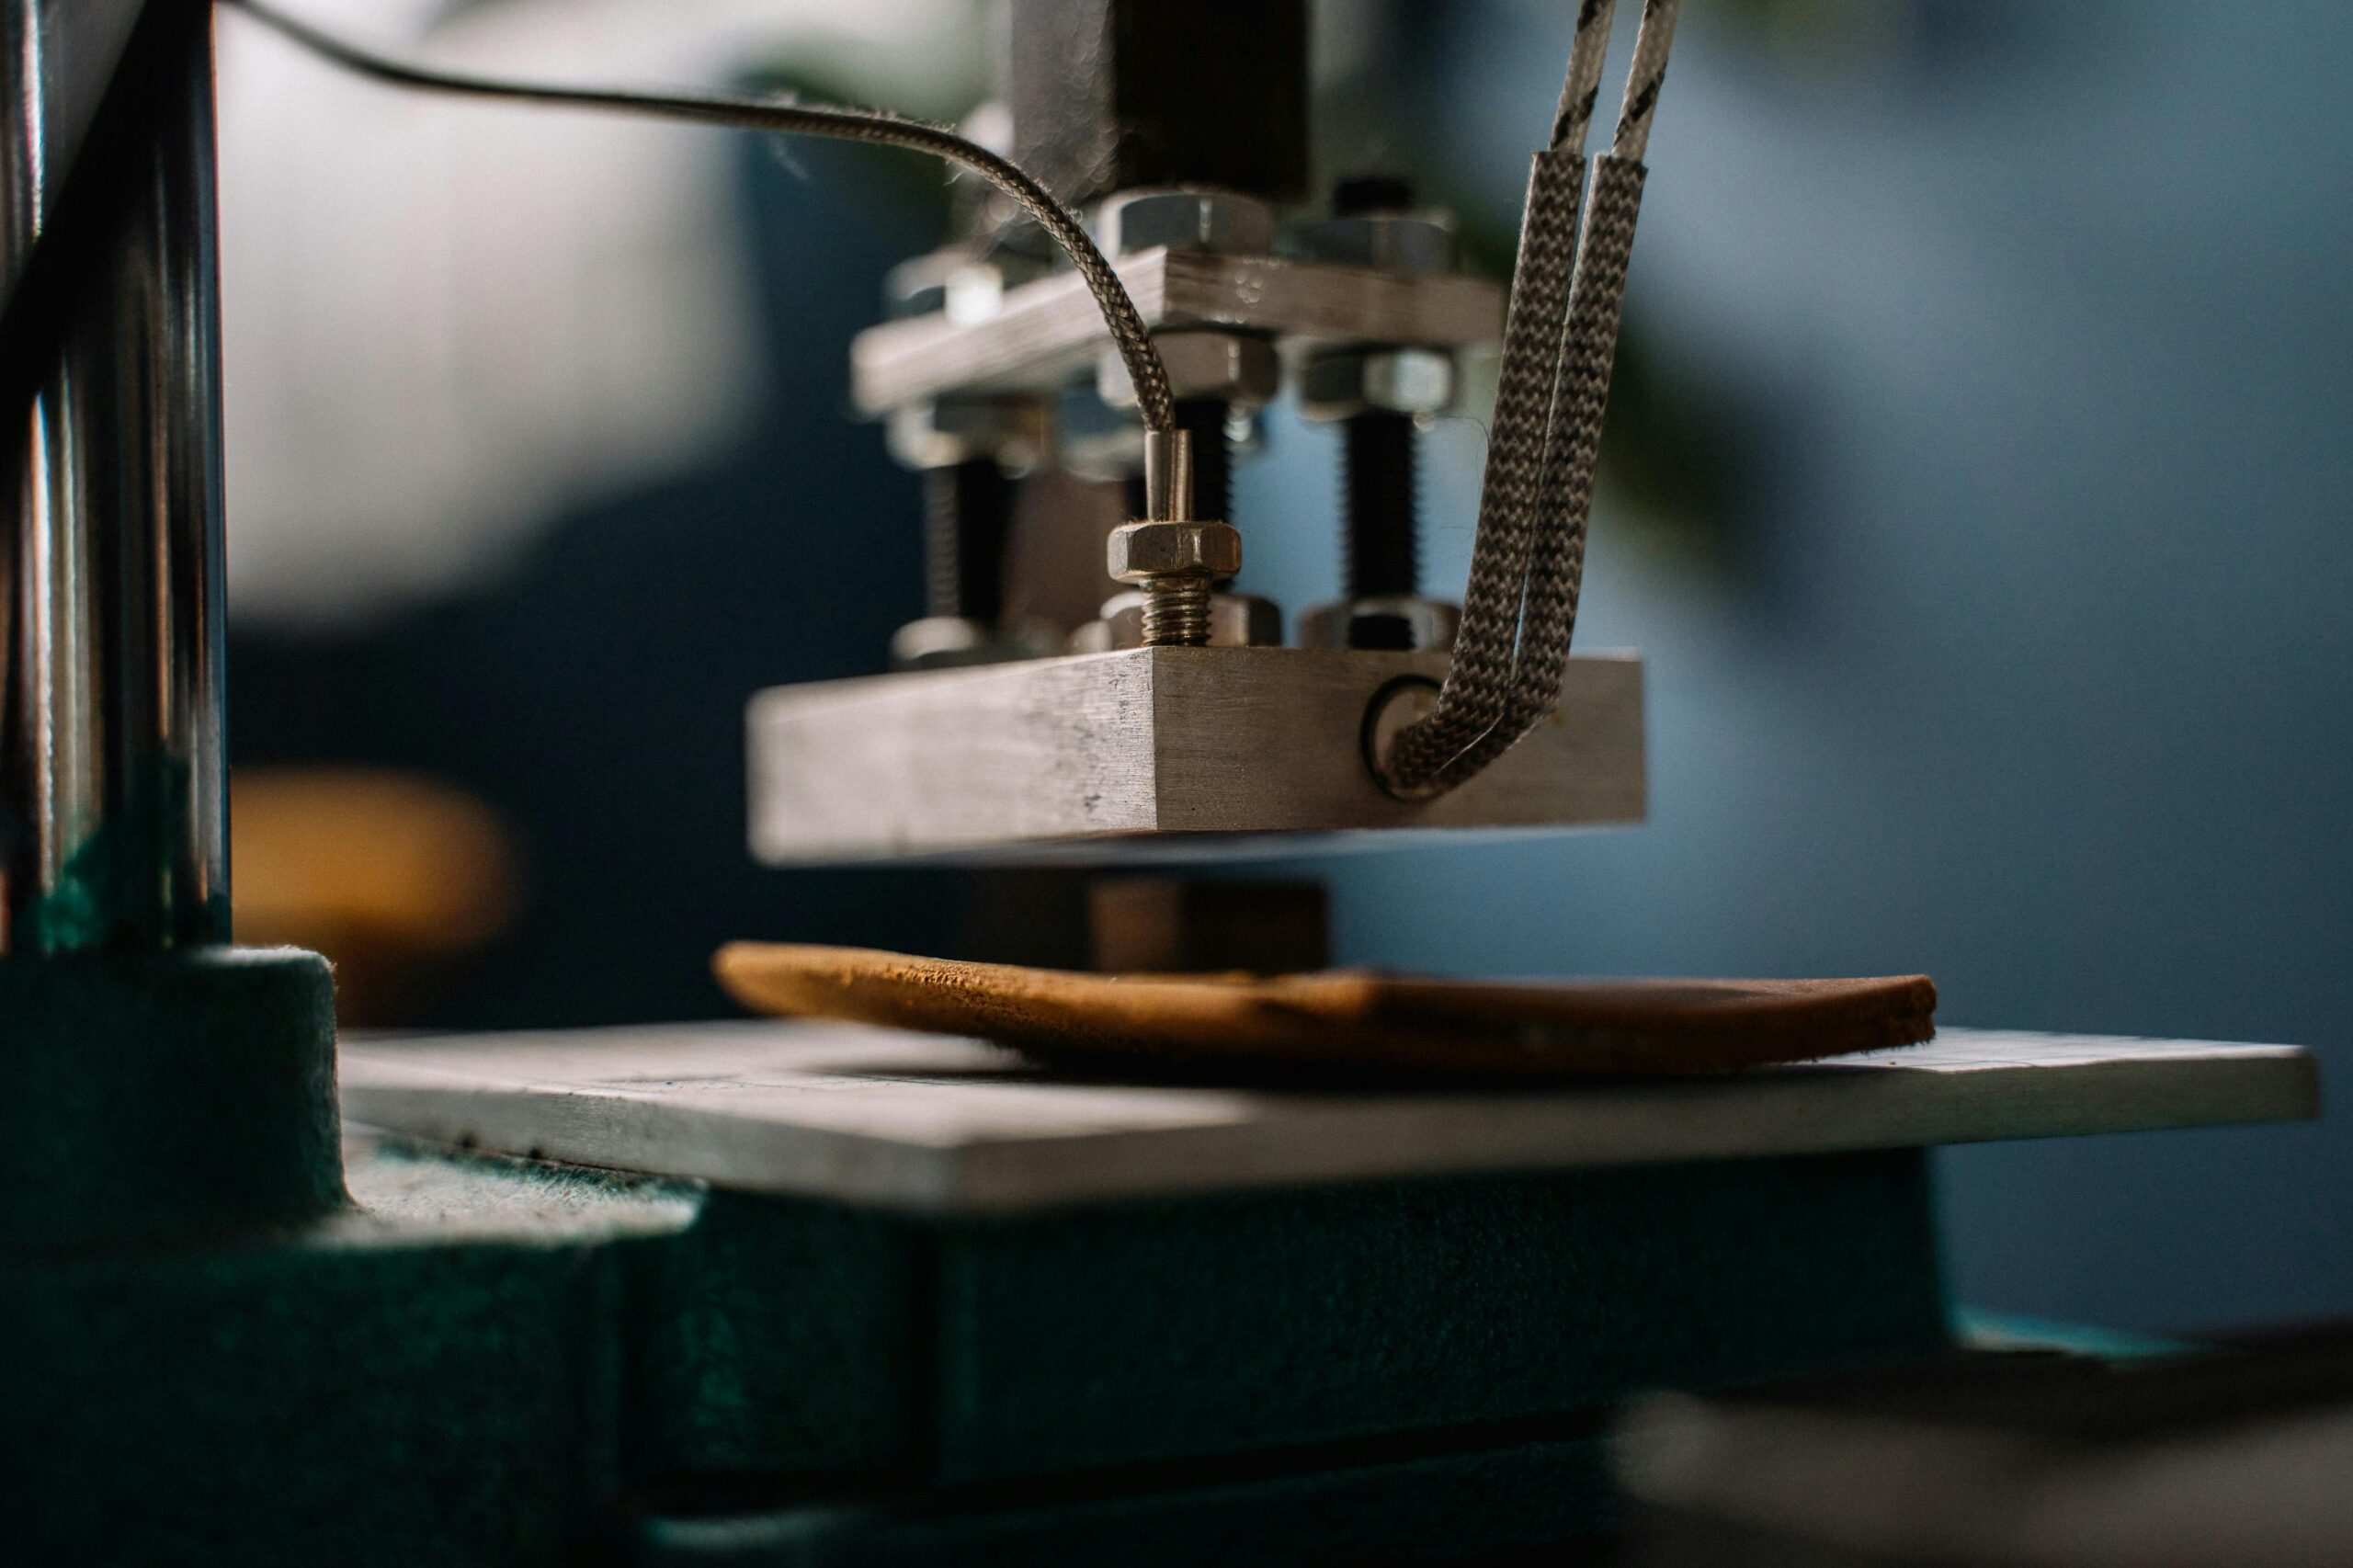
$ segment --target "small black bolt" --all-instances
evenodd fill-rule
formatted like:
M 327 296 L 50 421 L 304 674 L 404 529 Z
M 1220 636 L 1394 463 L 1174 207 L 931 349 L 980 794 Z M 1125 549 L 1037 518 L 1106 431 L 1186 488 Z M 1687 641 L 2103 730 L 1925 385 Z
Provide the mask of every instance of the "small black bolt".
M 964 617 L 989 626 L 996 623 L 1003 613 L 1006 553 L 1013 515 L 1015 483 L 992 458 L 977 458 L 925 472 L 926 510 L 926 614 L 933 617 Z
M 1415 426 L 1411 415 L 1368 411 L 1351 416 L 1343 423 L 1343 574 L 1347 597 L 1353 598 L 1411 597 L 1418 591 Z
M 1411 597 L 1418 592 L 1418 568 L 1415 425 L 1410 415 L 1366 410 L 1343 421 L 1342 556 L 1344 592 L 1349 599 Z M 1401 175 L 1375 174 L 1343 179 L 1334 188 L 1332 206 L 1336 217 L 1409 210 L 1415 196 L 1411 182 Z M 1349 641 L 1356 647 L 1409 648 L 1411 630 L 1401 617 L 1358 617 L 1351 624 Z

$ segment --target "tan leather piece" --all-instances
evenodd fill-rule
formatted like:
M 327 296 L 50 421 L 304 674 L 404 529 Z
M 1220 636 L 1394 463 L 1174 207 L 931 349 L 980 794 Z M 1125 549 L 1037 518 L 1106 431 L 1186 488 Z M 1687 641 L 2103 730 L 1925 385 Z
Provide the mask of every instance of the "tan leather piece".
M 1921 1042 L 1934 1035 L 1935 987 L 1926 976 L 1810 980 L 1620 980 L 1539 983 L 1455 981 L 1346 970 L 1278 976 L 1105 975 L 927 959 L 865 949 L 738 941 L 717 953 L 713 968 L 728 994 L 756 1012 L 831 1017 L 997 1040 L 1035 1053 L 1542 1077 L 1709 1073 Z

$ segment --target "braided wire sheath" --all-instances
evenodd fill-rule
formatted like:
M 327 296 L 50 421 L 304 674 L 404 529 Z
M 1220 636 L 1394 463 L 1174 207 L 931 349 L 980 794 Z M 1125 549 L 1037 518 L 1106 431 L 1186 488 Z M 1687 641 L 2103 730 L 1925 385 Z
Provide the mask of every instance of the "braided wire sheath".
M 1382 763 L 1386 786 L 1403 796 L 1427 792 L 1448 763 L 1483 736 L 1506 713 L 1542 473 L 1546 429 L 1559 359 L 1574 246 L 1577 203 L 1586 164 L 1582 153 L 1549 149 L 1533 156 L 1520 247 L 1507 308 L 1501 366 L 1472 564 L 1451 667 L 1431 712 L 1399 733 Z
M 1646 173 L 1644 165 L 1604 153 L 1595 159 L 1568 306 L 1566 346 L 1555 388 L 1518 650 L 1508 708 L 1503 721 L 1438 772 L 1437 782 L 1450 788 L 1498 756 L 1557 709 L 1576 615 L 1596 468 L 1618 337 L 1629 258 Z
M 1630 66 L 1626 92 L 1611 151 L 1614 157 L 1639 163 L 1645 154 L 1680 6 L 1680 0 L 1645 0 Z
M 1174 399 L 1164 366 L 1130 294 L 1076 216 L 1022 169 L 1006 158 L 941 126 L 876 109 L 813 106 L 744 96 L 535 84 L 444 71 L 352 45 L 256 0 L 220 0 L 237 7 L 310 51 L 352 72 L 392 85 L 462 96 L 597 109 L 756 131 L 811 135 L 924 152 L 971 170 L 1004 191 L 1055 241 L 1091 290 L 1135 388 L 1140 416 L 1147 430 L 1166 431 L 1175 428 Z
M 1405 798 L 1426 798 L 1459 786 L 1498 756 L 1557 706 L 1578 603 L 1595 464 L 1617 340 L 1626 268 L 1644 176 L 1643 163 L 1680 8 L 1679 0 L 1644 0 L 1612 153 L 1597 160 L 1584 230 L 1567 247 L 1575 272 L 1545 421 L 1505 420 L 1500 390 L 1463 622 L 1453 667 L 1431 713 L 1401 733 L 1377 767 L 1385 787 Z M 1582 143 L 1592 97 L 1580 85 L 1606 40 L 1607 0 L 1583 6 L 1553 134 Z M 1517 619 L 1499 630 L 1485 618 L 1506 596 L 1498 589 L 1480 602 L 1483 570 L 1497 574 L 1514 564 L 1510 607 Z M 1508 389 L 1514 374 L 1512 324 L 1518 312 L 1518 277 L 1507 322 L 1504 377 Z M 1532 462 L 1538 472 L 1532 494 L 1519 489 L 1519 472 Z M 1521 267 L 1528 266 L 1536 193 L 1531 187 L 1530 237 L 1523 239 Z M 1499 474 L 1510 478 L 1502 506 L 1494 506 Z M 1483 613 L 1474 628 L 1472 615 L 1475 600 Z M 1574 156 L 1574 148 L 1559 147 L 1552 155 Z
M 1615 0 L 1581 0 L 1566 74 L 1552 133 L 1552 147 L 1581 153 L 1597 98 L 1599 82 L 1605 62 Z

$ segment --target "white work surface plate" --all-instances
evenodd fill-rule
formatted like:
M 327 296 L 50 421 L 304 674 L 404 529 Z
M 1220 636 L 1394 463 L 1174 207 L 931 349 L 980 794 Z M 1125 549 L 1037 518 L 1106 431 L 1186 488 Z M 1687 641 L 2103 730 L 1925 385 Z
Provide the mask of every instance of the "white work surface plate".
M 1181 1192 L 1467 1172 L 1587 1167 L 2287 1120 L 2318 1114 L 2317 1064 L 2299 1048 L 1945 1028 L 1929 1045 L 1733 1075 L 1494 1088 L 1324 1089 L 1132 1085 L 1049 1074 L 982 1042 L 830 1022 L 741 1022 L 347 1041 L 340 1060 L 347 1118 L 449 1144 L 926 1212 L 1005 1211 Z

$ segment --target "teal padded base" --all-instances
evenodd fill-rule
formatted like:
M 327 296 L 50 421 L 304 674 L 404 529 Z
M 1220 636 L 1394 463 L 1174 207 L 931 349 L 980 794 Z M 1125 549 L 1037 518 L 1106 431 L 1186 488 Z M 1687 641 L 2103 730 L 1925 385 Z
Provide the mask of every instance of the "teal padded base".
M 696 1232 L 643 1262 L 631 1453 L 642 1476 L 838 1475 L 946 1487 L 1560 1415 L 1652 1385 L 1699 1387 L 1928 1353 L 1949 1343 L 1926 1161 L 1916 1150 L 1246 1192 L 989 1219 L 914 1219 L 789 1199 L 715 1193 Z
M 642 1568 L 904 1568 L 948 1562 L 962 1568 L 1033 1568 L 1039 1564 L 1132 1568 L 1288 1568 L 1336 1563 L 1574 1562 L 1577 1545 L 1592 1543 L 1598 1558 L 1619 1515 L 1602 1437 L 1582 1432 L 1482 1448 L 1445 1448 L 1406 1456 L 1173 1479 L 1076 1495 L 1039 1492 L 898 1505 L 863 1503 L 691 1517 L 657 1515 L 636 1524 L 625 1560 Z
M 182 1236 L 221 1237 L 317 1220 L 344 1203 L 335 1092 L 333 983 L 320 956 L 292 949 L 195 948 L 157 954 L 83 954 L 0 960 L 0 1256 L 70 1250 Z
M 1230 1194 L 972 1221 L 923 1219 L 515 1162 L 466 1160 L 362 1144 L 351 1168 L 352 1209 L 263 1236 L 0 1256 L 0 1472 L 12 1494 L 9 1562 L 554 1564 L 607 1550 L 664 1562 L 893 1562 L 944 1552 L 958 1561 L 1311 1562 L 1343 1555 L 1432 1555 L 1450 1541 L 1512 1549 L 1590 1536 L 1609 1519 L 1592 1438 L 1612 1401 L 1640 1386 L 1706 1386 L 1914 1355 L 1946 1343 L 1923 1156 L 1917 1151 Z
M 690 1188 L 510 1165 L 421 1159 L 361 1144 L 353 1148 L 355 1210 L 276 1236 L 227 1244 L 119 1250 L 0 1262 L 0 1489 L 7 1498 L 0 1559 L 11 1564 L 547 1564 L 573 1562 L 624 1492 L 619 1461 L 624 1276 L 629 1253 L 685 1231 L 698 1211 Z

